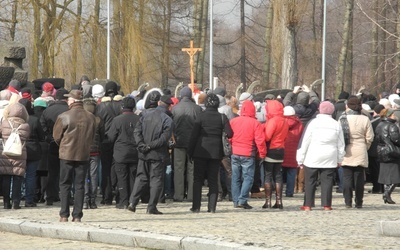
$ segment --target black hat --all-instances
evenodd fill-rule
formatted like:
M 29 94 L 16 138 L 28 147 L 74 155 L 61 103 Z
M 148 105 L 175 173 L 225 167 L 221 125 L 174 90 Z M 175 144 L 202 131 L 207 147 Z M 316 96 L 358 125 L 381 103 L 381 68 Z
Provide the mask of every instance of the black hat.
M 382 105 L 381 104 L 377 104 L 374 108 L 374 112 L 378 114 L 380 114 L 380 112 L 384 109 L 386 108 Z
M 221 87 L 218 87 L 216 88 L 211 92 L 217 95 L 223 96 L 223 98 L 226 94 L 226 92 L 225 88 Z
M 209 93 L 211 94 L 208 94 L 205 100 L 205 107 L 209 107 L 218 108 L 219 106 L 219 99 L 217 95 L 213 93 Z
M 162 97 L 161 95 L 160 101 L 168 105 L 169 105 L 173 104 L 173 100 L 172 102 L 170 95 L 163 95 Z
M 68 91 L 66 89 L 62 88 L 61 88 L 57 90 L 56 93 L 56 100 L 63 100 L 68 98 L 64 95 L 68 94 Z
M 117 84 L 113 81 L 108 81 L 105 86 L 105 90 L 106 96 L 115 95 L 119 94 L 118 93 L 118 88 Z
M 158 101 L 160 101 L 161 95 L 158 91 L 153 91 L 149 93 L 145 101 L 145 109 L 152 108 L 154 108 L 158 106 Z

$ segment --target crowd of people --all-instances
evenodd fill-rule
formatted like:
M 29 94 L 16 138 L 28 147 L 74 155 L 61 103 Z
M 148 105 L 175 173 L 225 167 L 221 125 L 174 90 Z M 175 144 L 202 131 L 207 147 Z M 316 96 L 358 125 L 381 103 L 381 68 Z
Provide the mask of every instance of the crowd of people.
M 0 154 L 0 178 L 4 209 L 21 209 L 21 200 L 25 200 L 25 207 L 36 207 L 42 201 L 49 207 L 60 200 L 60 221 L 81 221 L 84 209 L 97 209 L 97 194 L 101 194 L 100 204 L 106 206 L 115 204 L 116 208 L 135 212 L 139 202 L 147 203 L 147 214 L 161 214 L 156 205 L 170 198 L 175 202 L 192 202 L 191 213 L 201 212 L 202 188 L 207 185 L 207 212 L 216 213 L 218 202 L 225 199 L 233 202 L 233 208 L 252 209 L 248 201 L 250 197 L 265 197 L 264 209 L 283 209 L 283 190 L 288 199 L 296 193 L 304 193 L 304 203 L 299 205 L 301 210 L 310 211 L 315 207 L 315 193 L 318 185 L 321 189 L 321 205 L 324 210 L 332 210 L 333 185 L 338 184 L 337 192 L 343 193 L 345 208 L 362 208 L 365 182 L 370 181 L 374 185 L 369 192 L 383 194 L 383 203 L 394 204 L 391 194 L 400 180 L 400 135 L 399 131 L 400 111 L 400 87 L 392 94 L 385 92 L 378 98 L 366 93 L 354 95 L 342 91 L 337 100 L 320 100 L 317 94 L 306 86 L 296 86 L 291 92 L 277 96 L 269 94 L 264 97 L 245 92 L 238 99 L 229 95 L 222 86 L 204 93 L 185 85 L 175 98 L 168 89 L 135 90 L 125 96 L 114 81 L 109 81 L 104 85 L 90 85 L 89 79 L 85 76 L 69 91 L 63 88 L 56 89 L 50 82 L 44 83 L 38 96 L 27 88 L 21 88 L 21 83 L 13 79 L 6 89 L 0 92 L 1 137 L 4 144 L 16 127 L 23 145 L 21 155 Z M 222 136 L 228 137 L 232 148 L 231 154 L 225 153 Z M 275 192 L 275 202 L 272 206 L 273 192 Z M 365 178 L 368 169 L 369 181 Z

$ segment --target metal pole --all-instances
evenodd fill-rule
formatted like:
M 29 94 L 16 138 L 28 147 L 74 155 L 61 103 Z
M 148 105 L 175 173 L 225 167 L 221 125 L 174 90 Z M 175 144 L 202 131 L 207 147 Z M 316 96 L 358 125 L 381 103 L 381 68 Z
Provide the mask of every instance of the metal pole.
M 210 0 L 209 5 L 210 3 L 210 46 L 210 56 L 209 75 L 209 85 L 211 90 L 214 89 L 215 86 L 213 86 L 213 0 Z
M 107 79 L 110 79 L 110 0 L 107 0 Z
M 321 77 L 322 81 L 321 92 L 321 99 L 322 101 L 325 100 L 325 60 L 326 54 L 325 56 L 326 50 L 326 15 L 327 5 L 326 0 L 324 0 L 323 21 L 323 32 L 322 51 L 322 64 Z

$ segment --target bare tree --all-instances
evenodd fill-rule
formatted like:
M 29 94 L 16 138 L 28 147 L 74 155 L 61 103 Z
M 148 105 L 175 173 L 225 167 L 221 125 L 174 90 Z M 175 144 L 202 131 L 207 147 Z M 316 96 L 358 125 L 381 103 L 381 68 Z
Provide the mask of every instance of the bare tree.
M 343 89 L 344 91 L 344 77 L 346 64 L 348 53 L 350 37 L 351 28 L 350 28 L 352 16 L 353 16 L 354 0 L 346 0 L 346 8 L 343 27 L 342 45 L 339 58 L 336 76 L 336 92 L 335 96 L 338 96 Z M 351 92 L 351 89 L 347 91 Z

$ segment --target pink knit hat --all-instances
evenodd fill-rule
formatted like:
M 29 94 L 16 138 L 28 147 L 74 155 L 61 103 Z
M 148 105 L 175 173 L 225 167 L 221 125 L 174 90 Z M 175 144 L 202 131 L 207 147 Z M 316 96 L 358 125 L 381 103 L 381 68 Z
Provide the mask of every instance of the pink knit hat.
M 325 114 L 332 115 L 334 113 L 335 109 L 334 105 L 329 101 L 324 101 L 322 102 L 321 102 L 319 106 L 319 110 L 320 114 Z

